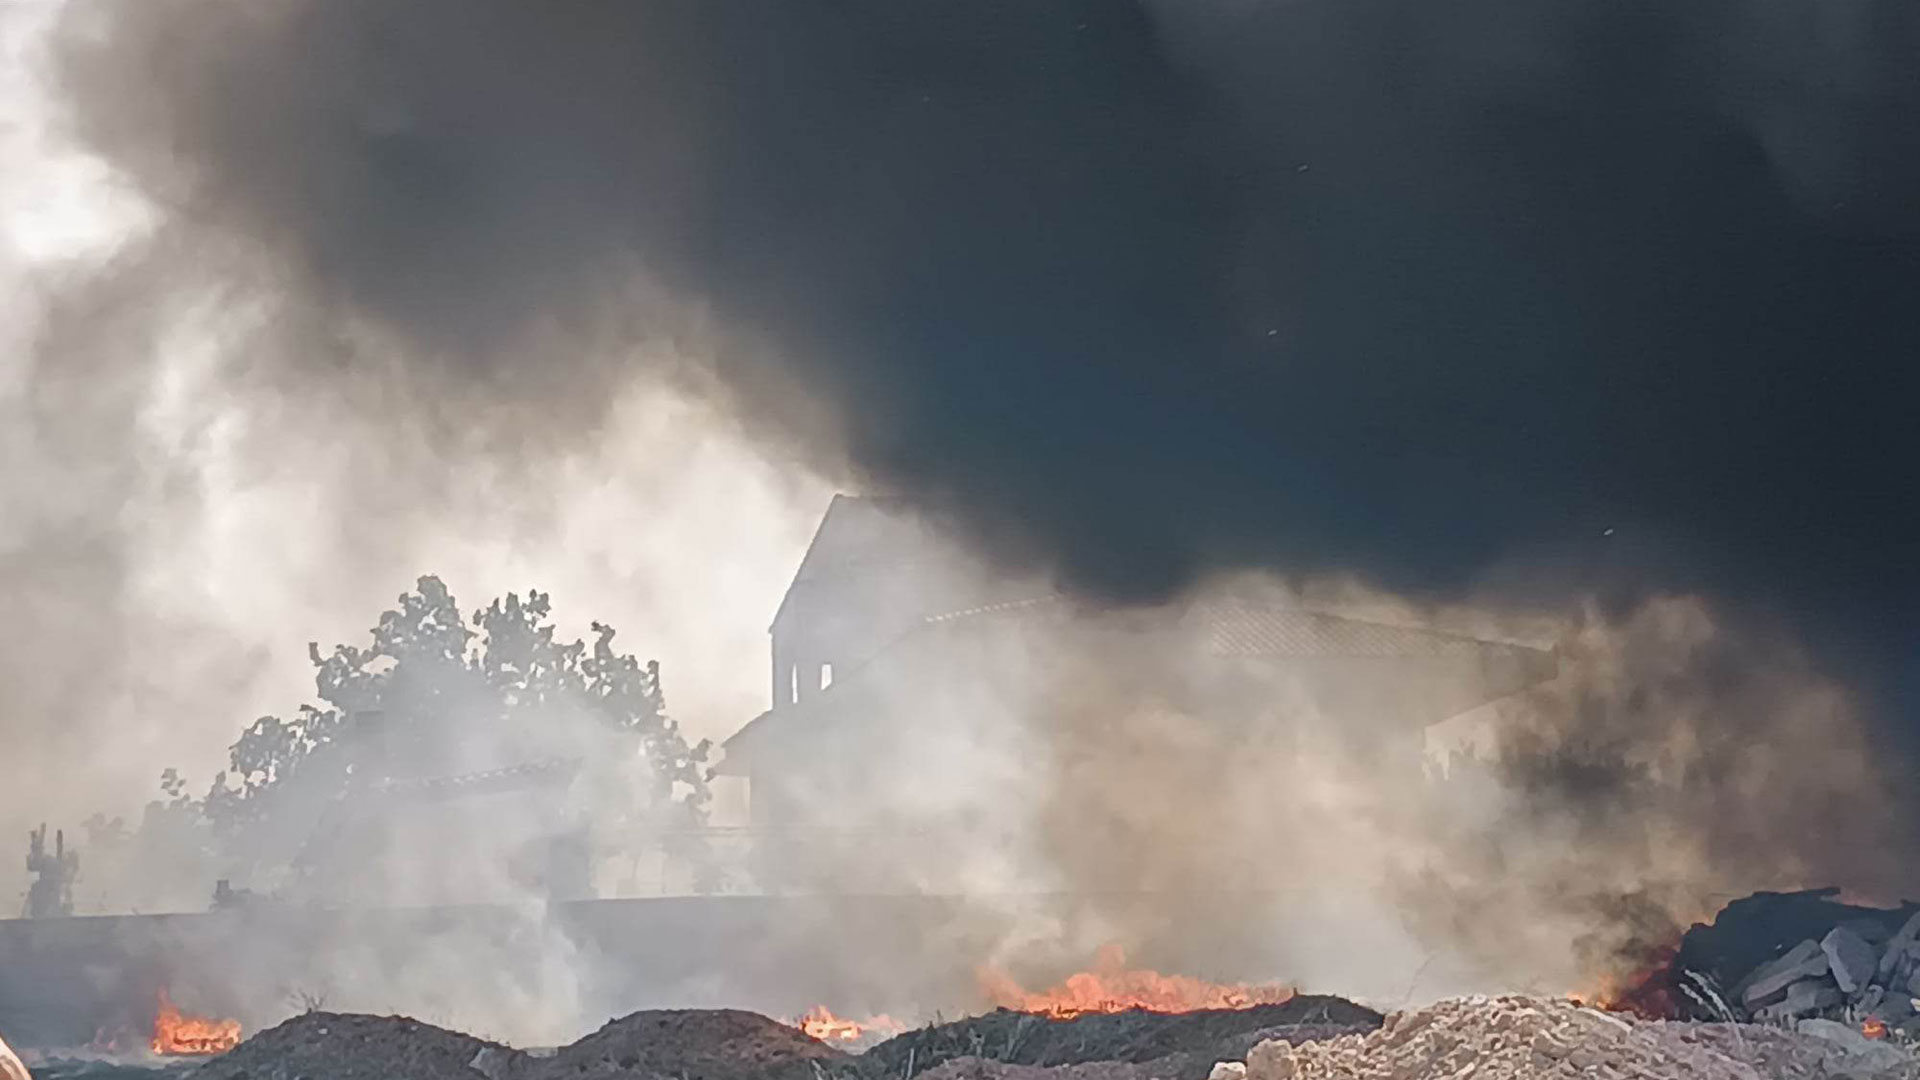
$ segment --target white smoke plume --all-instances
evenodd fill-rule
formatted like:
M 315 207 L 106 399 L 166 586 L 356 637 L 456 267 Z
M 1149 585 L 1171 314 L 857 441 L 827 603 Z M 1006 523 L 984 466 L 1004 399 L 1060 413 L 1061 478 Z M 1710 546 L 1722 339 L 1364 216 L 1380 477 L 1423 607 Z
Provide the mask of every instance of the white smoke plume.
M 236 168 L 260 140 L 338 104 L 340 72 L 324 64 L 263 81 L 251 63 L 284 54 L 297 15 L 328 30 L 317 55 L 362 56 L 352 9 L 281 3 L 205 32 L 172 30 L 169 14 L 214 9 L 183 3 L 95 26 L 112 5 L 84 5 L 67 25 L 72 101 L 59 95 L 47 46 L 57 9 L 1 7 L 0 353 L 0 726 L 10 775 L 0 806 L 0 841 L 38 822 L 137 814 L 165 765 L 202 784 L 252 717 L 294 709 L 309 685 L 306 644 L 359 643 L 371 618 L 422 573 L 441 574 L 470 609 L 510 590 L 550 590 L 565 633 L 612 622 L 625 648 L 662 662 L 669 711 L 695 735 L 724 736 L 766 705 L 766 623 L 831 491 L 878 459 L 935 501 L 976 480 L 917 443 L 919 407 L 950 389 L 1019 404 L 1000 385 L 893 383 L 873 355 L 805 386 L 766 360 L 765 323 L 805 330 L 796 351 L 834 353 L 836 328 L 894 312 L 882 281 L 911 280 L 913 305 L 949 300 L 949 279 L 857 256 L 913 231 L 890 219 L 852 233 L 843 263 L 808 262 L 831 215 L 781 234 L 777 262 L 803 263 L 856 295 L 813 325 L 804 283 L 735 250 L 713 280 L 743 285 L 760 320 L 735 320 L 654 280 L 671 278 L 709 158 L 625 141 L 631 124 L 582 121 L 656 184 L 643 207 L 533 112 L 499 119 L 554 154 L 554 172 L 532 171 L 405 63 L 342 107 L 365 129 L 304 128 L 394 151 L 362 175 L 329 173 L 326 153 Z M 979 1004 L 964 988 L 981 963 L 1044 982 L 1117 942 L 1145 963 L 1226 979 L 1283 980 L 1390 1004 L 1466 989 L 1567 988 L 1733 893 L 1838 881 L 1891 896 L 1904 886 L 1897 802 L 1849 691 L 1749 615 L 1679 592 L 1603 604 L 1570 587 L 1545 604 L 1467 587 L 1446 608 L 1338 577 L 1211 579 L 1153 503 L 1188 473 L 1110 460 L 1094 493 L 1040 479 L 1052 528 L 1089 562 L 1104 525 L 1072 508 L 1125 509 L 1143 549 L 1196 582 L 1171 603 L 1257 593 L 1387 620 L 1560 646 L 1559 678 L 1451 723 L 1483 760 L 1425 761 L 1420 700 L 1333 711 L 1308 684 L 1220 690 L 1126 629 L 1163 613 L 1128 609 L 1000 649 L 988 680 L 894 689 L 928 696 L 913 730 L 841 734 L 852 780 L 802 807 L 818 823 L 813 886 L 846 894 L 959 897 L 940 934 L 874 916 L 849 896 L 827 897 L 784 929 L 793 942 L 860 937 L 820 969 L 716 950 L 672 982 L 588 951 L 512 876 L 463 884 L 512 899 L 503 912 L 422 935 L 414 925 L 283 941 L 279 967 L 307 986 L 260 986 L 220 965 L 181 975 L 210 1001 L 247 999 L 265 1021 L 309 988 L 335 1007 L 406 1011 L 524 1041 L 552 1041 L 669 989 L 708 1005 L 756 975 L 762 1008 L 807 991 L 922 1009 Z M 443 122 L 501 185 L 469 191 L 471 220 L 389 221 L 383 211 L 413 202 L 408 136 Z M 192 909 L 207 901 L 206 873 L 162 849 L 123 874 L 82 861 L 81 909 Z M 1000 479 L 1029 475 L 995 430 L 953 421 L 931 445 L 968 448 Z M 596 227 L 604 210 L 668 251 L 643 272 Z M 1222 563 L 1272 522 L 1229 498 Z M 1033 447 L 1065 429 L 1058 416 L 994 413 Z M 1031 570 L 1049 556 L 1010 544 L 955 556 Z M 1091 228 L 1119 295 L 1136 296 L 1128 259 Z M 494 70 L 482 41 L 448 79 L 459 88 Z M 584 86 L 631 71 L 618 56 L 580 70 Z M 0 899 L 25 886 L 11 859 L 0 863 Z M 1257 466 L 1236 479 L 1242 493 L 1272 486 Z M 1208 306 L 1138 289 L 1183 315 Z M 1044 258 L 1028 281 L 1073 282 Z M 436 901 L 438 894 L 397 887 L 386 901 Z M 494 827 L 456 814 L 456 839 Z M 1337 156 L 1344 134 L 1305 124 Z M 1085 314 L 1068 288 L 1050 315 Z M 964 539 L 1008 536 L 968 519 Z M 1795 197 L 1844 180 L 1812 175 Z M 1170 131 L 1187 114 L 1149 106 Z

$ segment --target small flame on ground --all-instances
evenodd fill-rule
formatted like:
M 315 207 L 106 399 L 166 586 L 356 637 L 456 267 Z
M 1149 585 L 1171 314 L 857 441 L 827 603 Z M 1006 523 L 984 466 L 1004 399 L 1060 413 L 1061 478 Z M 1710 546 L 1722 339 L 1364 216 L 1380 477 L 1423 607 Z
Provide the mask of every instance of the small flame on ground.
M 1605 972 L 1596 977 L 1592 984 L 1567 996 L 1573 1003 L 1609 1012 L 1629 1014 L 1644 1020 L 1672 1020 L 1687 1016 L 1678 988 L 1676 966 L 1680 941 L 1676 940 L 1640 947 L 1632 961 L 1635 965 L 1632 970 Z
M 902 1025 L 884 1014 L 860 1021 L 839 1018 L 823 1005 L 816 1005 L 790 1024 L 812 1038 L 829 1043 L 855 1043 L 871 1038 L 894 1034 L 904 1029 Z
M 1101 948 L 1093 970 L 1074 974 L 1056 986 L 1042 991 L 1027 991 L 1005 973 L 989 968 L 979 973 L 982 988 L 997 1007 L 1057 1018 L 1068 1018 L 1090 1013 L 1116 1013 L 1135 1009 L 1163 1013 L 1242 1009 L 1269 1004 L 1282 1004 L 1295 997 L 1292 988 L 1276 985 L 1226 985 L 1188 976 L 1127 968 L 1123 951 L 1115 945 Z
M 232 1049 L 241 1041 L 242 1027 L 238 1021 L 229 1019 L 212 1019 L 185 1015 L 172 1002 L 163 988 L 159 993 L 150 1047 L 154 1053 L 171 1056 L 201 1056 L 218 1054 Z
M 1885 1039 L 1888 1034 L 1888 1028 L 1884 1021 L 1878 1017 L 1868 1017 L 1861 1025 L 1862 1034 L 1868 1039 L 1873 1040 Z

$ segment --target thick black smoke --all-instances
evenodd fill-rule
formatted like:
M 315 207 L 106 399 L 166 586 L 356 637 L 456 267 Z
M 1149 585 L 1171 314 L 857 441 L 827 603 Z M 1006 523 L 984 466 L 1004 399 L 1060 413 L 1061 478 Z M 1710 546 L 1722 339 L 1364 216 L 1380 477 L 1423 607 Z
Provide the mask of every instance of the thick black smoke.
M 468 393 L 514 398 L 561 425 L 589 422 L 620 367 L 553 341 L 597 340 L 637 279 L 710 305 L 741 338 L 717 363 L 744 408 L 819 438 L 796 394 L 828 404 L 835 445 L 880 482 L 935 496 L 979 537 L 1116 598 L 1155 597 L 1216 565 L 1349 570 L 1413 595 L 1495 585 L 1603 590 L 1674 584 L 1790 617 L 1843 661 L 1894 685 L 1913 664 L 1920 542 L 1912 475 L 1920 319 L 1920 11 L 1904 0 L 1465 0 L 1171 0 L 1163 5 L 1079 0 L 841 0 L 780 4 L 707 0 L 582 5 L 366 0 L 103 0 L 78 6 L 69 25 L 66 82 L 81 134 L 184 219 L 272 254 L 275 288 L 405 343 L 412 363 Z M 329 378 L 353 350 L 329 347 L 286 378 Z

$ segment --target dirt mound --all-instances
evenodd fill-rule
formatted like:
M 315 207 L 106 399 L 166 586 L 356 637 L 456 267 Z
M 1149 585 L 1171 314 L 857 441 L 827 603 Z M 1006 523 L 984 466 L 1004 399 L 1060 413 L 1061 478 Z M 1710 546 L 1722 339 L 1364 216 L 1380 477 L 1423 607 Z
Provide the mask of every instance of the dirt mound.
M 206 1063 L 190 1075 L 195 1080 L 481 1080 L 481 1075 L 469 1066 L 484 1048 L 507 1056 L 515 1053 L 490 1042 L 406 1018 L 316 1012 L 300 1015 L 252 1036 L 231 1051 Z
M 859 1060 L 781 1023 L 753 1013 L 734 1010 L 663 1010 L 638 1012 L 613 1021 L 543 1061 L 530 1063 L 524 1080 L 590 1080 L 597 1077 L 669 1077 L 675 1080 L 867 1080 Z
M 1258 1043 L 1269 1040 L 1307 1041 L 1378 1028 L 1382 1015 L 1337 997 L 1302 995 L 1281 1004 L 1172 1014 L 1136 1010 L 1059 1019 L 1004 1010 L 902 1034 L 867 1051 L 863 1058 L 888 1077 L 909 1077 L 969 1058 L 1020 1066 L 1054 1066 L 1106 1062 L 1151 1065 L 1143 1074 L 1171 1080 L 1204 1080 L 1215 1061 L 1242 1058 Z
M 1255 1048 L 1246 1060 L 1246 1080 L 1440 1080 L 1470 1074 L 1478 1080 L 1546 1080 L 1552 1078 L 1611 1080 L 1803 1080 L 1836 1076 L 1898 1080 L 1920 1077 L 1920 1065 L 1907 1051 L 1885 1043 L 1870 1043 L 1856 1033 L 1779 1029 L 1729 1024 L 1643 1023 L 1558 1001 L 1504 997 L 1455 1000 L 1390 1016 L 1377 1032 L 1297 1045 L 1269 1041 Z

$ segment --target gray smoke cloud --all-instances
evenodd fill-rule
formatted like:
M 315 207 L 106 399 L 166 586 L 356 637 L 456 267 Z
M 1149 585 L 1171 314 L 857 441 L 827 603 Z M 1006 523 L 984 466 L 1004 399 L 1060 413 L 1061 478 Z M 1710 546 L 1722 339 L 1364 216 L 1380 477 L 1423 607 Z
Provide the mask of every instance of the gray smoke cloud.
M 967 894 L 1011 928 L 982 964 L 1036 987 L 1089 967 L 1099 947 L 1117 945 L 1142 966 L 1252 983 L 1283 981 L 1394 1005 L 1462 992 L 1593 990 L 1734 897 L 1834 880 L 1886 903 L 1914 887 L 1909 871 L 1889 855 L 1914 839 L 1894 815 L 1899 784 L 1847 690 L 1820 672 L 1790 639 L 1759 632 L 1696 597 L 1660 596 L 1618 614 L 1595 602 L 1549 619 L 1510 616 L 1486 605 L 1424 606 L 1338 578 L 1298 582 L 1245 575 L 1213 579 L 1164 610 L 979 613 L 919 654 L 895 654 L 841 708 L 876 711 L 875 725 L 789 725 L 794 737 L 818 745 L 791 749 L 821 832 L 797 858 L 822 888 Z M 1483 674 L 1407 660 L 1375 667 L 1348 655 L 1236 666 L 1197 653 L 1184 620 L 1194 606 L 1254 604 L 1334 612 L 1379 623 L 1557 649 L 1557 676 L 1465 711 L 1439 702 L 1481 692 Z M 860 779 L 835 783 L 809 761 L 831 761 Z
M 177 5 L 82 5 L 70 22 L 64 76 L 79 133 L 203 236 L 265 258 L 261 278 L 334 333 L 258 370 L 292 384 L 370 370 L 429 380 L 428 398 L 513 400 L 586 429 L 628 365 L 600 350 L 537 350 L 555 336 L 601 340 L 663 316 L 633 299 L 636 289 L 711 307 L 734 337 L 711 367 L 758 428 L 942 505 L 1001 558 L 1048 565 L 1101 596 L 1153 598 L 1223 564 L 1359 572 L 1399 591 L 1458 590 L 1507 557 L 1545 553 L 1610 591 L 1678 586 L 1785 613 L 1897 692 L 1913 514 L 1858 497 L 1896 453 L 1905 367 L 1889 360 L 1916 329 L 1903 306 L 1919 156 L 1899 122 L 1916 89 L 1898 57 L 1913 28 L 1899 5 L 1739 3 L 1643 13 L 1578 1 L 1526 8 L 1488 0 L 1438 18 L 1410 4 L 855 4 L 768 13 L 753 4 L 665 3 L 597 12 L 282 2 L 239 10 L 185 0 Z M 393 339 L 402 370 L 340 329 Z M 1564 573 L 1528 584 L 1565 595 Z M 1135 512 L 1145 490 L 1166 512 Z
M 0 402 L 6 422 L 0 569 L 10 609 L 0 670 L 11 778 L 0 830 L 23 847 L 27 828 L 45 819 L 76 837 L 94 812 L 136 821 L 164 766 L 179 766 L 199 793 L 253 716 L 290 713 L 312 690 L 307 643 L 360 642 L 374 619 L 420 572 L 440 573 L 472 605 L 533 586 L 554 593 L 563 632 L 583 635 L 594 618 L 619 627 L 624 646 L 664 661 L 670 708 L 698 736 L 722 736 L 761 706 L 761 681 L 739 675 L 764 654 L 765 598 L 780 589 L 830 488 L 810 471 L 764 451 L 696 385 L 678 377 L 715 338 L 694 312 L 655 332 L 597 346 L 628 360 L 644 355 L 654 376 L 604 392 L 592 428 L 567 427 L 504 395 L 467 394 L 453 380 L 406 380 L 400 353 L 279 288 L 264 260 L 204 233 L 72 142 L 50 52 L 62 8 L 34 6 L 5 12 L 8 53 L 5 232 L 0 271 L 7 320 Z M 134 884 L 82 856 L 81 910 L 204 906 L 211 881 Z M 392 365 L 302 387 L 276 375 L 350 346 Z M 0 863 L 0 896 L 16 908 L 26 880 L 18 858 Z M 594 343 L 566 336 L 569 353 L 593 351 Z
M 138 210 L 88 259 L 8 268 L 7 434 L 4 588 L 16 611 L 0 644 L 9 743 L 38 760 L 0 825 L 75 817 L 146 783 L 156 761 L 209 762 L 251 714 L 289 709 L 305 640 L 347 641 L 418 572 L 441 572 L 471 604 L 528 584 L 553 591 L 563 618 L 607 618 L 665 666 L 670 707 L 716 735 L 759 709 L 762 625 L 833 479 L 905 491 L 996 568 L 1052 575 L 1094 603 L 1167 601 L 1249 566 L 1413 618 L 1543 622 L 1579 661 L 1562 680 L 1485 721 L 1492 771 L 1460 774 L 1443 814 L 1370 771 L 1371 738 L 1310 748 L 1198 738 L 1134 679 L 1164 667 L 1072 647 L 1023 659 L 975 711 L 998 722 L 944 733 L 935 780 L 903 772 L 846 815 L 952 817 L 986 790 L 1003 796 L 963 829 L 982 861 L 920 875 L 908 852 L 859 867 L 916 891 L 1107 890 L 1148 881 L 1185 898 L 1151 909 L 1008 904 L 1009 942 L 1054 941 L 1063 954 L 1122 939 L 1151 959 L 1389 996 L 1535 976 L 1554 980 L 1619 947 L 1622 894 L 1681 919 L 1719 891 L 1838 878 L 1892 891 L 1904 804 L 1880 782 L 1899 762 L 1865 740 L 1902 738 L 1915 516 L 1899 482 L 1913 280 L 1911 16 L 1889 4 L 1723 4 L 1653 13 L 1585 3 L 1477 3 L 1436 15 L 1410 3 L 853 3 L 790 9 L 708 0 L 584 9 L 366 0 L 71 0 L 48 31 L 39 128 L 87 153 Z M 1199 926 L 1279 927 L 1265 949 L 1193 936 Z M 1416 990 L 1407 957 L 1447 952 Z M 1375 934 L 1372 955 L 1327 945 Z

